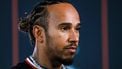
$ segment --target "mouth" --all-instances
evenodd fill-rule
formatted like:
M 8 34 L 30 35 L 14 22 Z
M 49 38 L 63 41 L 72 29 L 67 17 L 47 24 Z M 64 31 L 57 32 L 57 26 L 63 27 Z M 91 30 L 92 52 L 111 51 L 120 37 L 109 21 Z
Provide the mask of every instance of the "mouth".
M 77 46 L 70 46 L 66 48 L 68 52 L 75 54 L 74 53 L 76 52 L 77 48 Z

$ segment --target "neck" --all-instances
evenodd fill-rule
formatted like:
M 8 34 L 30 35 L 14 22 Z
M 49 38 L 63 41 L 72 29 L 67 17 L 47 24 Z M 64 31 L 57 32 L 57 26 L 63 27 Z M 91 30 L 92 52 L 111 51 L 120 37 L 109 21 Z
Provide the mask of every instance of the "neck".
M 34 51 L 32 55 L 32 56 L 37 63 L 41 66 L 46 67 L 48 69 L 61 69 L 62 68 L 62 64 L 58 63 L 54 60 L 50 58 L 49 53 L 48 54 L 44 51 L 47 49 L 45 49 L 43 45 L 43 47 L 39 47 L 37 44 L 34 49 Z

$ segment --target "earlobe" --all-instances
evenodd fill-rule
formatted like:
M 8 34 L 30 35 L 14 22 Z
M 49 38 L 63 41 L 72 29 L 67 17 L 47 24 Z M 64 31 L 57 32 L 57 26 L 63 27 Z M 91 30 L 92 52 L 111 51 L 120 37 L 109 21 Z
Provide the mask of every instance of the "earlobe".
M 33 28 L 33 34 L 35 38 L 36 41 L 38 41 L 42 43 L 44 39 L 43 38 L 43 32 L 44 32 L 42 27 L 38 26 L 39 25 L 34 25 Z

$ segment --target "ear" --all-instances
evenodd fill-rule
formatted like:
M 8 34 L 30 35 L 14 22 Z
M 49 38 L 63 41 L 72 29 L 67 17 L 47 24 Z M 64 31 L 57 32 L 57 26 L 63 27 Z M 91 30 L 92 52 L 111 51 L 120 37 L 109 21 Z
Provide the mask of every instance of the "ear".
M 43 27 L 42 27 L 38 25 L 34 25 L 33 27 L 33 31 L 32 31 L 35 38 L 35 41 L 39 42 L 38 41 L 42 43 L 43 43 L 44 39 L 44 31 Z

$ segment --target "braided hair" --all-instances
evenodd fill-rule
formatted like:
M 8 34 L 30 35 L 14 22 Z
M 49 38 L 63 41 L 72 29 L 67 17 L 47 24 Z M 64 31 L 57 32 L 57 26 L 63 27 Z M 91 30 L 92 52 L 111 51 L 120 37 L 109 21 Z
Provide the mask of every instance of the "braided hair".
M 28 32 L 29 34 L 32 45 L 36 44 L 35 43 L 35 39 L 32 32 L 33 28 L 34 25 L 38 25 L 44 28 L 45 31 L 47 31 L 48 27 L 48 19 L 47 21 L 48 17 L 48 12 L 47 7 L 51 5 L 62 3 L 71 3 L 66 0 L 46 0 L 43 2 L 38 3 L 26 17 L 20 18 L 19 23 L 19 30 L 24 32 Z

